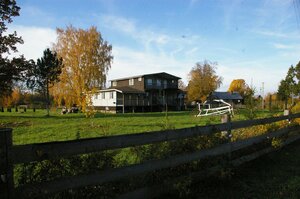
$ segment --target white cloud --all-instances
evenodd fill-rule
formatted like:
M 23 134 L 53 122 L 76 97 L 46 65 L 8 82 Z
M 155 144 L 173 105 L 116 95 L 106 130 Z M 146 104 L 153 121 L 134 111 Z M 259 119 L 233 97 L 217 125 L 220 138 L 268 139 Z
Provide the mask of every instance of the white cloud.
M 223 84 L 219 90 L 227 90 L 232 80 L 237 79 L 244 79 L 248 85 L 252 85 L 255 89 L 257 94 L 261 94 L 260 89 L 262 86 L 262 82 L 264 82 L 264 88 L 265 94 L 269 92 L 274 92 L 277 90 L 279 82 L 283 77 L 286 71 L 282 69 L 270 70 L 270 68 L 265 66 L 269 65 L 266 61 L 260 60 L 256 60 L 258 61 L 254 61 L 226 64 L 220 64 L 217 70 L 217 74 L 224 78 Z
M 31 27 L 25 26 L 11 26 L 10 25 L 9 30 L 14 30 L 17 32 L 18 36 L 21 36 L 24 41 L 24 44 L 18 45 L 17 44 L 18 51 L 17 55 L 23 54 L 27 59 L 33 59 L 35 60 L 43 55 L 43 51 L 47 48 L 51 48 L 53 43 L 56 41 L 56 37 L 57 37 L 55 30 L 48 28 L 29 26 Z
M 173 53 L 175 48 L 178 52 L 179 49 L 185 50 L 184 47 L 192 48 L 197 42 L 198 44 L 201 37 L 198 35 L 188 35 L 183 37 L 180 35 L 173 35 L 164 33 L 160 29 L 156 29 L 152 27 L 144 27 L 138 23 L 138 21 L 131 19 L 118 16 L 110 15 L 103 15 L 99 17 L 101 24 L 105 26 L 105 28 L 113 30 L 126 35 L 138 42 L 144 49 L 149 50 L 162 50 L 170 52 L 171 50 Z
M 295 46 L 291 45 L 287 45 L 279 43 L 274 43 L 273 46 L 277 49 L 281 49 L 285 50 L 288 49 L 286 50 L 295 49 Z
M 162 54 L 158 55 L 151 53 L 146 53 L 142 51 L 135 50 L 131 48 L 118 46 L 114 46 L 113 49 L 114 61 L 111 69 L 109 73 L 108 79 L 113 79 L 122 77 L 131 76 L 150 73 L 163 72 L 168 72 L 180 77 L 186 82 L 187 74 L 195 62 L 191 60 L 191 61 L 177 59 L 170 56 L 166 56 Z
M 261 35 L 274 37 L 283 38 L 289 38 L 289 35 L 287 34 L 282 33 L 278 32 L 263 30 L 258 30 L 254 31 L 254 32 Z
M 106 28 L 110 28 L 119 31 L 121 31 L 128 34 L 132 34 L 136 32 L 135 23 L 131 18 L 131 20 L 126 18 L 119 17 L 111 15 L 103 15 L 101 18 L 101 19 L 106 27 Z
M 193 48 L 185 52 L 185 53 L 187 56 L 192 55 L 200 49 L 197 47 L 193 47 Z

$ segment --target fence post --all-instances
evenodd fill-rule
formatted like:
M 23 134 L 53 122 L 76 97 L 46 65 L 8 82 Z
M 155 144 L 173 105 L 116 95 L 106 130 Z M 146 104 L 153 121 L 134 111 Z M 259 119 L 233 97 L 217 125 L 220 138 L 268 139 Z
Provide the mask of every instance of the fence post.
M 284 116 L 290 116 L 290 112 L 288 109 L 285 109 L 284 112 Z M 291 121 L 290 117 L 286 120 L 290 123 Z
M 221 123 L 227 123 L 229 127 L 231 120 L 231 116 L 228 114 L 224 115 L 222 115 L 221 119 Z M 230 143 L 232 135 L 231 134 L 231 129 L 230 127 L 227 131 L 223 131 L 222 133 L 228 140 Z
M 2 129 L 0 129 L 0 198 L 3 199 L 8 199 L 13 198 L 12 194 L 13 192 L 12 191 L 14 186 L 13 177 L 13 166 L 11 160 L 9 156 L 12 146 L 12 129 L 6 128 Z
M 227 157 L 227 162 L 226 160 L 225 166 L 228 170 L 230 173 L 231 167 L 231 153 L 232 149 L 231 140 L 232 135 L 231 132 L 231 115 L 227 114 L 226 115 L 222 115 L 221 120 L 222 123 L 227 123 L 227 127 L 228 127 L 227 131 L 223 131 L 222 134 L 222 135 L 226 137 L 227 141 L 230 145 L 230 150 Z M 229 177 L 230 178 L 231 178 L 230 174 Z

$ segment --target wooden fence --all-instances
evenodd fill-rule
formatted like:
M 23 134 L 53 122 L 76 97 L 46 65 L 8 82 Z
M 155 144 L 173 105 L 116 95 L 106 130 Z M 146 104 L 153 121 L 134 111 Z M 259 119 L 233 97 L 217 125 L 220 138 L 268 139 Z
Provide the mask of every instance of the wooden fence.
M 168 141 L 179 140 L 204 135 L 211 135 L 221 131 L 231 132 L 231 130 L 259 125 L 268 124 L 284 120 L 290 120 L 300 117 L 300 113 L 292 115 L 244 121 L 228 122 L 220 124 L 205 126 L 196 126 L 191 128 L 124 135 L 86 139 L 70 141 L 42 143 L 38 144 L 16 145 L 12 145 L 12 129 L 0 129 L 0 175 L 1 173 L 0 196 L 1 199 L 14 198 L 21 196 L 35 196 L 40 197 L 44 194 L 54 193 L 65 190 L 87 186 L 96 185 L 122 179 L 126 177 L 130 177 L 162 169 L 169 168 L 201 159 L 230 153 L 265 141 L 266 140 L 279 137 L 283 135 L 287 135 L 294 131 L 293 136 L 289 136 L 282 144 L 282 146 L 297 140 L 300 138 L 300 126 L 289 126 L 278 130 L 254 137 L 243 140 L 222 144 L 215 147 L 190 153 L 180 154 L 165 159 L 151 160 L 143 163 L 81 175 L 61 178 L 52 181 L 14 187 L 13 176 L 13 168 L 15 164 L 69 157 L 75 155 L 97 152 L 107 150 L 123 148 Z M 251 160 L 277 149 L 271 146 L 251 154 L 245 155 L 231 161 L 231 165 L 235 166 Z M 138 198 L 150 192 L 154 196 L 153 188 L 159 194 L 159 190 L 164 191 L 168 189 L 160 187 L 168 187 L 169 183 L 161 183 L 165 186 L 146 187 L 124 195 L 123 198 Z M 193 172 L 188 175 L 199 177 L 218 170 L 221 166 L 217 166 L 210 168 L 203 174 L 203 172 Z

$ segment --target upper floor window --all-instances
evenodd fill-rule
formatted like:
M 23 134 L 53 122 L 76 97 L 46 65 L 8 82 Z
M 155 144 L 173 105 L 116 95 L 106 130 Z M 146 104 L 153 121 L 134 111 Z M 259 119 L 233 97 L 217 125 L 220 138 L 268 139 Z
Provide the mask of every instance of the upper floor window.
M 142 81 L 142 77 L 140 77 L 139 76 L 138 81 Z
M 172 84 L 176 83 L 175 82 L 175 80 L 172 80 Z
M 130 86 L 134 85 L 134 79 L 132 78 L 133 79 L 129 79 L 129 84 Z
M 164 80 L 164 88 L 167 88 L 167 80 Z
M 147 85 L 152 86 L 152 79 L 147 79 Z
M 112 86 L 117 86 L 117 81 L 113 81 L 112 84 Z
M 157 86 L 160 87 L 161 87 L 161 80 L 159 79 L 157 79 Z

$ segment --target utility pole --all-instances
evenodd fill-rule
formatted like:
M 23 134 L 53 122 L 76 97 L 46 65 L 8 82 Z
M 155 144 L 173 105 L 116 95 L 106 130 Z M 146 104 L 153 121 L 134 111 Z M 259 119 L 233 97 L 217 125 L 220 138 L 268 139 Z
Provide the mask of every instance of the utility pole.
M 261 96 L 262 98 L 262 109 L 264 109 L 264 82 L 262 82 Z

